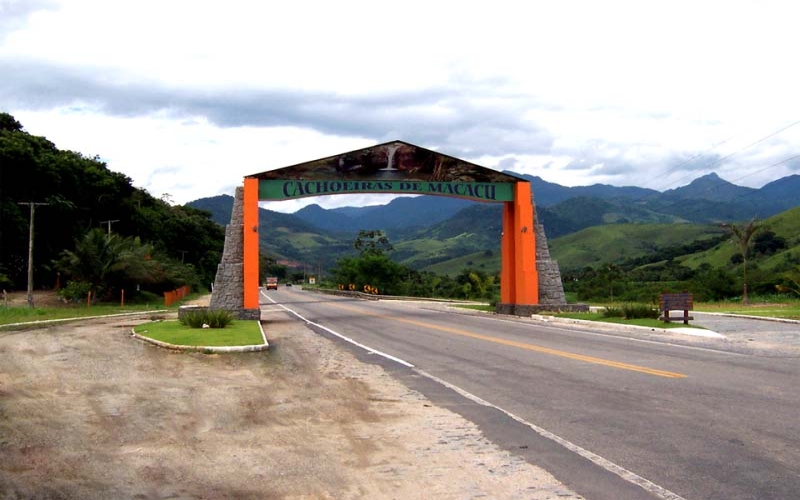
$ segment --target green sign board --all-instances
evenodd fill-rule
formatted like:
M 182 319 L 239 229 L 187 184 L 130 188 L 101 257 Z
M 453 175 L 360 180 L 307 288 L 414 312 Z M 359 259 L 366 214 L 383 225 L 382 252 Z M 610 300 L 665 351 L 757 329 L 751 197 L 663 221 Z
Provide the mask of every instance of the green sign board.
M 377 193 L 413 194 L 442 195 L 489 202 L 505 202 L 514 200 L 514 182 L 466 182 L 444 181 L 399 180 L 277 180 L 259 179 L 259 200 L 282 200 L 314 196 L 342 194 Z

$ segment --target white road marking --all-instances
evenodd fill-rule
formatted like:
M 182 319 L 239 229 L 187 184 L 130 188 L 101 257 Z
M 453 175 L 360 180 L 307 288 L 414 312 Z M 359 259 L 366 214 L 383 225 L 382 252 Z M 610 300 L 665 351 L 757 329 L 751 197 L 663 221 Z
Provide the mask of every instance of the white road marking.
M 295 311 L 277 302 L 262 291 L 261 294 L 263 295 L 274 304 L 277 305 L 286 311 L 294 315 L 306 323 L 326 331 L 331 334 L 337 337 L 361 348 L 372 354 L 376 354 L 410 368 L 414 368 L 414 365 L 406 361 L 383 352 L 371 348 L 322 325 L 311 321 L 301 315 Z
M 277 302 L 262 292 L 263 295 L 274 304 L 297 317 L 308 324 L 318 327 L 343 340 L 364 349 L 370 353 L 374 353 L 412 369 L 418 374 L 444 386 L 454 391 L 464 397 L 480 405 L 495 409 L 503 413 L 512 419 L 527 426 L 541 436 L 558 444 L 625 480 L 664 500 L 686 500 L 686 499 L 608 460 L 514 414 L 446 381 L 415 367 L 413 364 L 393 356 L 371 348 L 320 324 L 310 321 L 295 311 Z

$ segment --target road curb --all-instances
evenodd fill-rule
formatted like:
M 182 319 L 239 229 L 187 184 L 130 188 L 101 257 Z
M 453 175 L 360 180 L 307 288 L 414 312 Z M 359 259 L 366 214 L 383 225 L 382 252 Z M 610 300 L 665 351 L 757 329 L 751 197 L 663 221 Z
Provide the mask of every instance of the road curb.
M 795 320 L 786 318 L 770 317 L 764 316 L 746 315 L 730 313 L 720 313 L 704 311 L 693 311 L 694 313 L 699 314 L 705 314 L 709 315 L 736 318 L 756 320 L 790 324 L 800 324 L 800 320 Z
M 264 344 L 240 346 L 189 346 L 172 344 L 154 339 L 137 333 L 131 328 L 131 337 L 157 346 L 162 348 L 184 352 L 199 352 L 209 354 L 217 354 L 238 353 L 267 351 L 270 347 L 264 332 L 263 326 L 259 320 L 258 324 Z
M 122 313 L 107 315 L 89 316 L 33 321 L 5 324 L 0 325 L 0 330 L 5 329 L 14 329 L 14 327 L 21 328 L 47 326 L 53 324 L 65 323 L 70 322 L 111 318 L 148 315 L 169 313 L 169 310 L 154 310 L 150 311 L 146 311 L 126 313 Z

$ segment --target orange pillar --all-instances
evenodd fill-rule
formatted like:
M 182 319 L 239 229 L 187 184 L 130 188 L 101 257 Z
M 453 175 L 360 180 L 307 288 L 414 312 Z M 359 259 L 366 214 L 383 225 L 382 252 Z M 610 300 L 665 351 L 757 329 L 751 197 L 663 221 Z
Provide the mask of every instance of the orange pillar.
M 538 289 L 538 273 L 536 269 L 535 238 L 535 228 L 533 224 L 533 205 L 531 199 L 530 182 L 517 182 L 514 189 L 515 197 L 513 202 L 505 202 L 503 216 L 503 234 L 501 242 L 501 303 L 519 305 L 535 305 L 539 304 Z
M 535 305 L 539 304 L 538 289 L 538 274 L 536 269 L 535 238 L 535 228 L 533 222 L 533 207 L 530 182 L 516 182 L 515 187 L 514 212 L 513 217 L 515 248 L 514 253 L 515 269 L 515 305 Z
M 244 309 L 259 309 L 259 236 L 258 229 L 259 225 L 258 214 L 259 180 L 255 178 L 244 178 L 243 212 L 243 225 L 244 229 L 243 246 Z

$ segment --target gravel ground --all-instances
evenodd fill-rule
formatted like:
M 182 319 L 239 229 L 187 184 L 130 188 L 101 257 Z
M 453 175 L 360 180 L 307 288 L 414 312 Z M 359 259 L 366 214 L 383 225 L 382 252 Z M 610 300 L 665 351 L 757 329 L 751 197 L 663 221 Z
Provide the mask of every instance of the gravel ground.
M 472 423 L 428 400 L 393 379 L 379 367 L 363 363 L 281 312 L 265 312 L 266 328 L 272 349 L 268 352 L 225 355 L 175 353 L 132 339 L 128 333 L 137 320 L 117 318 L 66 324 L 29 331 L 0 332 L 0 499 L 335 499 L 365 498 L 384 499 L 580 499 L 551 475 L 487 441 Z

